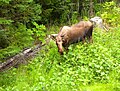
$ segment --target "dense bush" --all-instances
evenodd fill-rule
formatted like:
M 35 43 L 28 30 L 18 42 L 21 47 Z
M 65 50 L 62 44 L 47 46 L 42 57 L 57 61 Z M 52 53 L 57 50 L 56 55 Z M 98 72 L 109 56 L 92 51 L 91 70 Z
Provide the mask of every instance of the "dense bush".
M 9 46 L 9 40 L 6 35 L 4 31 L 5 30 L 0 30 L 0 49 L 5 48 L 8 46 Z
M 20 50 L 24 49 L 24 48 L 32 46 L 33 43 L 32 32 L 28 29 L 32 29 L 32 22 L 40 21 L 41 17 L 40 15 L 42 11 L 41 10 L 41 6 L 40 4 L 36 4 L 34 0 L 24 0 L 26 1 L 20 0 L 0 0 L 0 18 L 0 33 L 2 29 L 3 33 L 0 34 L 0 47 L 5 48 L 0 50 L 0 62 L 5 58 L 9 58 L 9 57 L 14 55 L 19 52 L 20 52 Z
M 35 44 L 42 42 L 43 44 L 45 41 L 46 33 L 45 29 L 46 31 L 46 27 L 43 25 L 39 25 L 35 22 L 33 22 L 33 24 L 35 27 L 31 29 L 28 29 L 29 32 L 30 30 L 34 39 Z
M 5 43 L 9 42 L 9 46 L 6 47 L 8 48 L 2 49 L 0 51 L 0 63 L 2 59 L 4 61 L 3 59 L 5 58 L 9 58 L 9 57 L 13 56 L 18 53 L 25 48 L 29 48 L 29 47 L 33 46 L 35 40 L 35 43 L 37 40 L 38 44 L 40 42 L 45 42 L 44 38 L 45 38 L 46 35 L 45 32 L 46 29 L 44 25 L 38 25 L 37 23 L 33 23 L 35 24 L 35 28 L 29 29 L 23 24 L 21 23 L 16 23 L 16 26 L 12 25 L 13 24 L 9 25 L 9 26 L 5 32 L 5 34 L 6 32 L 5 37 L 3 37 L 4 35 L 2 35 L 1 37 L 3 38 L 6 38 L 7 35 L 9 39 L 9 41 L 5 40 L 4 41 L 1 39 L 2 41 L 1 40 L 1 45 L 3 44 L 2 42 L 7 42 Z M 4 46 L 6 46 L 5 44 Z
M 120 8 L 118 7 L 117 6 L 115 2 L 111 1 L 112 2 L 107 2 L 101 5 L 99 6 L 101 6 L 101 10 L 97 12 L 97 16 L 98 15 L 102 17 L 103 20 L 104 18 L 104 22 L 105 22 L 110 26 L 115 26 L 113 27 L 120 26 L 119 23 L 120 25 L 120 16 L 119 18 L 120 12 Z

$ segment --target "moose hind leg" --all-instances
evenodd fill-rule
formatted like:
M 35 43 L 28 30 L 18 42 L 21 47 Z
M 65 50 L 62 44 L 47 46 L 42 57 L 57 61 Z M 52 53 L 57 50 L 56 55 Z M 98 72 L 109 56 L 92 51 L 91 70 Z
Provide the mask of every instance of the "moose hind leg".
M 86 37 L 87 37 L 88 42 L 90 43 L 94 42 L 92 40 L 92 34 L 90 33 L 88 33 Z
M 88 40 L 90 44 L 91 43 L 93 42 L 92 37 L 93 36 L 88 36 Z
M 89 29 L 89 30 L 87 34 L 87 36 L 89 43 L 92 43 L 93 42 L 92 38 L 93 26 Z

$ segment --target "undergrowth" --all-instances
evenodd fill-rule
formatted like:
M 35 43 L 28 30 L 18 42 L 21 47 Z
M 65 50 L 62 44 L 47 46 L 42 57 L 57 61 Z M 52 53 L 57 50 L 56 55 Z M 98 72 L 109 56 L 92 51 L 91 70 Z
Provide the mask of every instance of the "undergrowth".
M 1 73 L 0 74 L 0 91 L 119 91 L 120 89 L 120 50 L 119 52 L 120 44 L 120 27 L 115 29 L 108 32 L 104 32 L 100 30 L 96 29 L 93 33 L 93 43 L 90 44 L 88 43 L 83 44 L 80 42 L 69 46 L 69 50 L 68 53 L 64 52 L 64 55 L 60 55 L 58 52 L 57 47 L 54 41 L 51 41 L 47 46 L 43 47 L 41 51 L 39 53 L 36 58 L 27 65 L 21 66 L 18 68 L 14 68 L 11 70 Z

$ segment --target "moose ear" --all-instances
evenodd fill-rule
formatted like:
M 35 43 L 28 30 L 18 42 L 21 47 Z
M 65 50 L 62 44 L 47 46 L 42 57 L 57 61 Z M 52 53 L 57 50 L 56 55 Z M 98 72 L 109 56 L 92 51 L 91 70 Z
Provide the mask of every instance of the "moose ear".
M 61 31 L 63 27 L 60 27 L 60 31 Z
M 51 34 L 51 36 L 50 34 L 51 38 L 55 41 L 55 40 L 58 35 L 59 34 Z

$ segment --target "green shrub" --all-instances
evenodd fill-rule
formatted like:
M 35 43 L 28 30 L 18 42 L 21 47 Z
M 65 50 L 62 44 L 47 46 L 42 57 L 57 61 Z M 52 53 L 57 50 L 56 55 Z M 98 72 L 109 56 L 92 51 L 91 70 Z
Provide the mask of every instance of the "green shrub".
M 4 30 L 0 30 L 0 49 L 5 48 L 8 46 L 9 46 L 9 40 L 6 35 Z
M 0 61 L 5 58 L 7 57 L 8 58 L 11 56 L 15 55 L 16 53 L 20 52 L 20 50 L 24 49 L 22 48 L 30 47 L 32 44 L 33 39 L 31 35 L 33 34 L 31 32 L 27 30 L 26 26 L 21 23 L 17 23 L 19 24 L 16 24 L 16 26 L 10 25 L 9 26 L 5 32 L 5 34 L 9 40 L 9 46 L 7 48 L 3 49 L 0 50 Z
M 45 42 L 46 30 L 45 32 L 46 28 L 44 25 L 39 25 L 35 22 L 33 22 L 33 24 L 35 27 L 36 28 L 29 29 L 27 30 L 31 31 L 31 32 L 33 35 L 34 41 L 40 43 L 38 42 L 43 42 L 44 43 Z
M 120 12 L 120 8 L 118 7 L 117 6 L 115 2 L 111 1 L 112 2 L 107 2 L 101 5 L 101 9 L 102 8 L 100 12 L 99 11 L 96 13 L 102 17 L 102 20 L 103 18 L 105 22 L 111 26 L 115 26 L 113 27 L 118 26 L 120 26 L 120 16 L 119 18 Z

